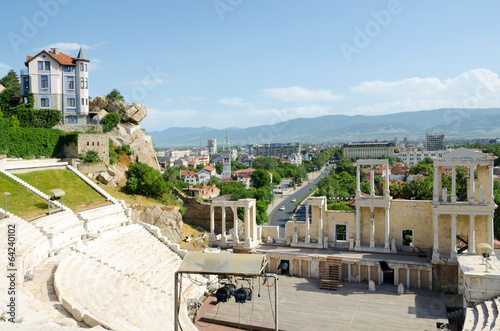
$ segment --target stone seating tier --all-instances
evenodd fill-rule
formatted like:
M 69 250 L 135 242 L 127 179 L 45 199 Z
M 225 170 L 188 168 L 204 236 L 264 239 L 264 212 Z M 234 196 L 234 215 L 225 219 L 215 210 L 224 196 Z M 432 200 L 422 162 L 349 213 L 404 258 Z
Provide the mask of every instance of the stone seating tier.
M 470 331 L 493 330 L 500 330 L 500 320 L 498 314 L 500 307 L 500 297 L 496 297 L 494 298 L 475 305 L 474 307 L 468 307 L 465 314 L 465 318 L 463 327 L 462 331 Z
M 108 205 L 102 206 L 79 212 L 77 212 L 77 216 L 84 222 L 84 226 L 86 231 L 93 234 L 118 227 L 128 220 L 121 205 L 113 203 Z
M 78 320 L 90 321 L 90 326 L 101 325 L 107 328 L 125 330 L 153 330 L 173 328 L 173 309 L 174 275 L 181 262 L 179 255 L 171 250 L 167 245 L 157 239 L 141 226 L 134 224 L 116 230 L 108 231 L 101 236 L 80 247 L 60 263 L 55 275 L 54 284 L 57 293 L 65 308 Z
M 52 249 L 55 249 L 63 247 L 75 241 L 85 233 L 84 231 L 83 224 L 72 211 L 68 210 L 69 211 L 64 211 L 45 216 L 34 221 L 35 226 L 41 230 L 49 239 Z

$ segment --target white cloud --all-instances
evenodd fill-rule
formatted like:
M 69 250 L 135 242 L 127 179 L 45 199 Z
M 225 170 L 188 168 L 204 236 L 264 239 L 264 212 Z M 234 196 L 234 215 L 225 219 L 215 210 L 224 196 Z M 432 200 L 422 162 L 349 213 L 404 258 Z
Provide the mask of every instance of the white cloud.
M 264 89 L 259 92 L 264 95 L 264 96 L 282 101 L 291 102 L 302 102 L 304 101 L 309 102 L 332 101 L 337 101 L 343 99 L 342 96 L 333 94 L 332 91 L 320 89 L 318 90 L 311 90 L 298 86 L 293 86 L 295 87 L 282 88 Z
M 50 48 L 58 48 L 60 52 L 67 53 L 76 52 L 81 48 L 85 50 L 89 50 L 98 48 L 100 46 L 105 45 L 108 43 L 105 41 L 90 45 L 75 43 L 71 43 L 59 42 L 50 44 L 39 48 L 35 48 L 35 52 L 40 52 L 42 50 L 50 50 Z
M 221 98 L 223 99 L 219 99 L 217 102 L 224 105 L 241 107 L 248 106 L 248 104 L 243 102 L 244 101 L 240 98 Z
M 89 66 L 89 70 L 94 71 L 98 70 L 102 68 L 102 66 L 101 66 L 103 62 L 101 59 L 96 58 L 91 60 L 90 61 L 88 65 Z
M 160 78 L 145 78 L 139 80 L 128 82 L 127 85 L 138 86 L 154 86 L 167 84 L 171 81 L 166 79 Z
M 482 108 L 497 107 L 500 102 L 500 81 L 498 74 L 486 69 L 474 69 L 452 78 L 442 79 L 434 77 L 421 78 L 415 77 L 392 82 L 376 81 L 365 81 L 357 86 L 351 87 L 352 99 L 364 100 L 365 105 L 353 108 L 351 114 L 385 114 L 397 112 L 424 110 L 440 108 Z
M 7 74 L 11 68 L 9 65 L 2 63 L 0 63 L 0 78 Z

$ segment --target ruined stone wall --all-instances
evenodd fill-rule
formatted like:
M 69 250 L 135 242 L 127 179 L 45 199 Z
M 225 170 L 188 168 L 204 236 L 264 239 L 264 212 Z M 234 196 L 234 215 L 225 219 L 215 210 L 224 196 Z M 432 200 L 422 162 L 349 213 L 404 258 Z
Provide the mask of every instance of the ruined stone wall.
M 109 164 L 109 140 L 106 135 L 102 134 L 79 134 L 78 139 L 78 155 L 83 154 L 87 151 L 92 150 L 96 150 L 99 154 L 100 158 L 105 164 Z
M 210 208 L 211 204 L 206 202 L 200 201 L 193 197 L 188 197 L 176 189 L 174 191 L 177 197 L 183 201 L 186 212 L 183 216 L 183 221 L 194 226 L 200 226 L 210 232 Z M 214 222 L 216 235 L 222 232 L 222 209 L 219 207 L 215 207 L 214 212 Z M 231 208 L 226 208 L 226 232 L 233 228 L 233 213 Z
M 436 291 L 448 293 L 458 293 L 458 264 L 433 264 L 432 273 L 432 280 L 433 290 Z

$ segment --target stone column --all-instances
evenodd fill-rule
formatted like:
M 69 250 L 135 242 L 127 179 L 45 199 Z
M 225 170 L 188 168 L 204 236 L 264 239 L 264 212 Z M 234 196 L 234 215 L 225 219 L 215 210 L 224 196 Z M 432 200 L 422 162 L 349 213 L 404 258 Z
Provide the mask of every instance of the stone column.
M 409 290 L 410 286 L 410 270 L 411 270 L 409 266 L 405 266 L 407 273 L 407 287 Z
M 418 273 L 418 289 L 421 289 L 421 268 L 419 267 L 417 271 Z
M 429 290 L 432 291 L 432 268 L 430 268 L 429 270 L 428 268 L 429 278 Z
M 360 216 L 361 211 L 361 207 L 357 206 L 356 207 L 356 247 L 361 247 L 360 228 L 360 220 L 361 214 Z
M 351 283 L 351 273 L 352 265 L 349 261 L 348 266 L 348 283 Z
M 398 286 L 399 284 L 399 269 L 401 269 L 397 266 L 395 266 L 394 269 L 394 286 Z
M 371 279 L 371 265 L 367 264 L 366 263 L 367 269 L 367 275 L 368 283 L 370 283 Z
M 475 165 L 471 165 L 470 167 L 469 176 L 470 182 L 470 200 L 471 202 L 475 202 L 475 174 L 474 176 L 475 170 Z
M 332 227 L 333 240 L 332 244 L 334 248 L 336 245 L 337 238 L 336 231 L 336 222 L 333 222 L 332 225 L 333 229 Z M 347 231 L 347 228 L 346 229 Z
M 489 175 L 489 179 L 488 186 L 489 184 L 488 197 L 488 203 L 492 204 L 493 202 L 494 204 L 494 197 L 493 182 L 494 184 L 493 177 L 493 172 L 494 168 L 493 165 L 489 165 L 488 167 Z
M 489 215 L 488 216 L 488 242 L 491 247 L 494 248 L 494 227 L 493 214 Z M 490 253 L 490 255 L 495 255 L 494 251 L 493 249 Z
M 297 220 L 295 215 L 293 218 L 294 230 L 294 232 L 292 237 L 292 241 L 293 243 L 297 243 L 298 241 L 297 224 Z
M 233 212 L 233 218 L 234 234 L 233 243 L 238 243 L 239 241 L 239 234 L 238 223 L 237 212 L 237 208 L 235 207 L 231 207 L 231 208 Z
M 211 240 L 214 240 L 215 238 L 215 234 L 214 229 L 215 225 L 214 218 L 214 205 L 211 205 L 210 208 L 210 236 Z
M 310 232 L 309 215 L 309 204 L 306 203 L 306 232 L 305 243 L 308 244 L 310 243 Z
M 451 240 L 450 255 L 450 259 L 453 261 L 457 260 L 456 259 L 457 252 L 456 249 L 456 216 L 457 215 L 453 214 L 450 216 L 452 217 L 451 224 Z
M 439 168 L 435 161 L 434 163 L 434 167 L 433 190 L 433 202 L 438 204 L 439 200 L 440 189 L 439 186 L 439 176 L 440 176 L 438 168 L 439 170 Z
M 374 207 L 370 207 L 370 218 L 371 216 L 370 223 L 370 248 L 374 248 L 375 246 L 375 228 L 374 211 Z
M 438 214 L 434 214 L 433 227 L 434 237 L 433 250 L 432 257 L 432 261 L 439 261 L 439 224 L 438 220 L 439 216 Z
M 321 204 L 319 207 L 319 214 L 318 231 L 318 244 L 322 246 L 323 246 L 323 226 L 322 211 L 323 207 Z
M 456 189 L 456 166 L 452 166 L 452 182 L 451 197 L 451 201 L 452 203 L 456 203 L 457 202 Z
M 390 187 L 389 189 L 390 181 L 390 168 L 388 163 L 386 166 L 386 170 L 385 187 L 385 196 L 388 197 L 390 196 Z
M 226 243 L 227 242 L 226 225 L 226 207 L 222 206 L 222 232 L 221 241 L 222 243 Z
M 389 208 L 387 207 L 383 209 L 385 209 L 385 237 L 384 248 L 386 249 L 390 249 L 390 221 Z
M 383 284 L 382 276 L 380 275 L 383 275 L 383 271 L 382 273 L 381 268 L 379 264 L 378 267 L 378 274 L 379 280 L 378 284 L 381 285 Z
M 361 262 L 362 261 L 358 260 L 358 283 L 361 283 Z
M 294 261 L 295 260 L 291 259 L 289 261 L 289 276 L 294 276 Z
M 358 165 L 356 165 L 356 196 L 360 196 L 360 166 Z
M 370 196 L 375 196 L 375 192 L 374 175 L 374 169 L 372 164 L 370 167 Z
M 470 215 L 470 228 L 468 242 L 468 251 L 469 255 L 475 255 L 475 215 Z
M 245 243 L 250 245 L 251 241 L 250 235 L 251 227 L 250 221 L 251 223 L 250 216 L 250 205 L 249 207 L 248 205 L 244 207 L 245 219 Z

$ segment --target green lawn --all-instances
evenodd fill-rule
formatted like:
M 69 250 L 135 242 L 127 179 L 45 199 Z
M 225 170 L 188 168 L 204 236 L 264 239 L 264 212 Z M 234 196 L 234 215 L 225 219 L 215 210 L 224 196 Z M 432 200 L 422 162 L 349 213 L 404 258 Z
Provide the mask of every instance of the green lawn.
M 20 184 L 0 173 L 0 208 L 5 208 L 5 196 L 1 193 L 8 192 L 12 194 L 7 199 L 7 210 L 20 217 L 26 220 L 39 216 L 44 215 L 47 210 L 47 201 L 43 199 Z
M 15 175 L 17 176 L 35 187 L 46 194 L 50 195 L 49 189 L 50 190 L 58 188 L 63 189 L 66 195 L 63 198 L 63 204 L 74 210 L 80 210 L 109 203 L 106 199 L 89 186 L 75 174 L 68 170 L 46 170 Z

